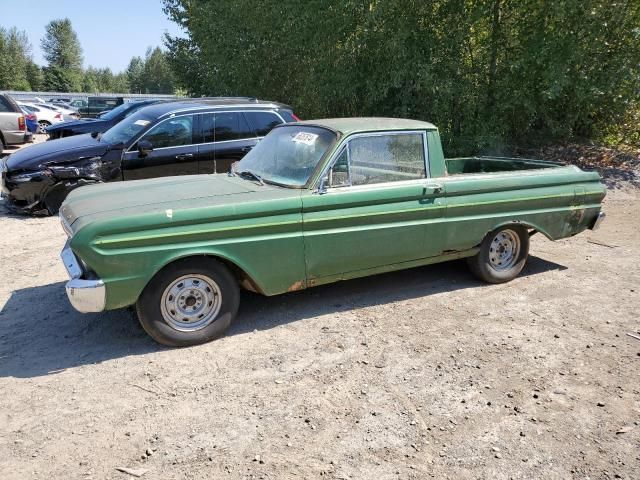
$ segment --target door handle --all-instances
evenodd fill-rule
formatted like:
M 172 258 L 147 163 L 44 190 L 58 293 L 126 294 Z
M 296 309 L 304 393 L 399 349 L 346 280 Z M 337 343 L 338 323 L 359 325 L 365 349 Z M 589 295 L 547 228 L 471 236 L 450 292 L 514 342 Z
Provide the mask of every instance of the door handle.
M 186 154 L 179 154 L 175 156 L 176 159 L 181 160 L 182 160 L 193 157 L 193 154 L 188 153 Z
M 445 187 L 441 184 L 430 184 L 425 186 L 423 190 L 423 194 L 439 194 L 443 192 Z
M 243 148 L 240 150 L 244 153 L 248 153 L 251 149 L 252 151 L 253 146 L 247 146 Z

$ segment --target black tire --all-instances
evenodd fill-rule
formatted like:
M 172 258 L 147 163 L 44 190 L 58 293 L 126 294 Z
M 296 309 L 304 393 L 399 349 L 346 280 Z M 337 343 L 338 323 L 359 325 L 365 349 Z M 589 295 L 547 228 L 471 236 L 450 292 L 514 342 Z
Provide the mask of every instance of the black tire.
M 167 266 L 157 273 L 145 288 L 136 305 L 137 315 L 144 330 L 158 343 L 172 347 L 182 347 L 206 343 L 223 335 L 235 317 L 239 306 L 240 294 L 238 283 L 227 267 L 217 260 L 209 257 L 199 256 L 177 261 Z M 177 327 L 192 328 L 198 320 L 197 316 L 193 323 L 182 323 L 173 316 L 195 315 L 218 306 L 220 307 L 208 324 L 194 330 L 181 330 Z M 178 298 L 183 298 L 182 294 L 189 296 L 184 302 L 186 308 L 196 308 L 197 302 L 202 303 L 202 312 L 198 305 L 198 312 L 182 314 L 177 305 L 172 305 L 179 310 L 169 312 L 166 306 L 173 293 L 172 287 L 181 292 L 176 294 L 174 302 L 180 302 Z M 180 290 L 179 280 L 184 277 L 188 277 L 184 282 L 194 281 L 195 277 L 204 284 L 184 288 L 195 288 L 196 295 L 192 289 L 190 294 Z M 207 287 L 213 296 L 215 307 L 207 307 L 207 301 L 201 302 L 202 298 L 207 296 Z M 219 296 L 212 293 L 210 288 L 218 290 Z M 194 304 L 189 304 L 189 299 L 194 299 Z
M 48 211 L 50 215 L 57 215 L 62 204 L 71 191 L 79 187 L 94 184 L 99 182 L 80 180 L 82 181 L 68 182 L 59 182 L 47 190 L 42 199 L 42 202 Z
M 517 277 L 524 267 L 528 256 L 529 248 L 529 235 L 527 229 L 520 225 L 507 225 L 490 232 L 481 243 L 480 250 L 476 255 L 467 259 L 470 270 L 477 278 L 486 282 L 495 284 L 507 282 Z M 514 245 L 517 243 L 517 253 L 508 256 L 509 247 L 504 248 L 504 245 Z M 507 252 L 506 259 L 501 256 Z
M 42 202 L 46 208 L 50 215 L 57 215 L 62 204 L 68 193 L 64 188 L 62 184 L 58 184 L 53 187 L 45 196 Z

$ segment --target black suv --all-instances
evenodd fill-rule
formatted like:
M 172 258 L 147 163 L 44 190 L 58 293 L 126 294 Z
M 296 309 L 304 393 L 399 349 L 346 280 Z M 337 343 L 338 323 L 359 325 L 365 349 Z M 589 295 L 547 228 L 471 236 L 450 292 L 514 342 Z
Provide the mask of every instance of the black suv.
M 77 107 L 79 112 L 82 117 L 94 118 L 100 114 L 111 110 L 124 103 L 124 97 L 105 97 L 99 96 L 97 97 L 88 97 L 87 104 Z
M 216 98 L 157 103 L 140 109 L 104 133 L 79 135 L 33 145 L 12 154 L 0 163 L 2 175 L 2 195 L 7 197 L 9 206 L 26 213 L 55 214 L 70 191 L 80 186 L 101 182 L 143 179 L 164 176 L 228 172 L 232 163 L 238 161 L 276 125 L 299 120 L 289 106 L 277 103 L 244 98 Z
M 125 103 L 95 118 L 86 118 L 78 120 L 64 122 L 51 125 L 45 128 L 49 140 L 87 133 L 101 133 L 106 131 L 125 118 L 142 108 L 161 101 L 157 100 L 145 100 Z

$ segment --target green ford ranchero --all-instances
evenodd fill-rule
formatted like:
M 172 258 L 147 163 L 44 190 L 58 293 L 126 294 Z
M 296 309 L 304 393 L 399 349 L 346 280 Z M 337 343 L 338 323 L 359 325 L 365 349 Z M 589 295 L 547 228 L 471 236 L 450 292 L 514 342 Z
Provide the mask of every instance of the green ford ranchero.
M 484 281 L 496 283 L 512 280 L 522 270 L 528 255 L 530 234 L 540 232 L 552 240 L 569 237 L 599 224 L 605 191 L 598 174 L 551 162 L 489 157 L 444 159 L 437 128 L 428 123 L 403 119 L 351 118 L 299 122 L 278 126 L 227 174 L 201 175 L 101 184 L 73 190 L 59 213 L 69 239 L 61 255 L 71 279 L 66 288 L 70 302 L 80 312 L 93 312 L 135 305 L 142 325 L 156 341 L 175 347 L 207 342 L 223 334 L 237 313 L 241 287 L 270 296 L 336 281 L 466 257 L 472 272 Z

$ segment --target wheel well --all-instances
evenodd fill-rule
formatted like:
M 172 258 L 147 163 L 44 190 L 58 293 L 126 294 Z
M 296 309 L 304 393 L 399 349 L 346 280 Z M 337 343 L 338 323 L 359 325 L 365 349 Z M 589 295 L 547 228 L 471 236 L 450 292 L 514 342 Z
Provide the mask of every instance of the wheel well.
M 194 254 L 177 258 L 164 265 L 155 275 L 172 264 L 192 258 L 197 257 L 205 257 L 213 259 L 221 263 L 227 267 L 241 287 L 247 290 L 258 293 L 265 294 L 262 290 L 249 274 L 248 274 L 240 267 L 232 261 L 220 256 L 212 254 Z
M 486 232 L 484 238 L 490 233 L 500 228 L 510 226 L 519 226 L 525 228 L 528 232 L 530 237 L 537 233 L 541 233 L 550 240 L 554 239 L 544 230 L 536 226 L 524 221 L 514 220 L 502 223 L 495 226 L 490 230 Z

